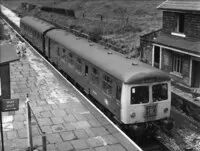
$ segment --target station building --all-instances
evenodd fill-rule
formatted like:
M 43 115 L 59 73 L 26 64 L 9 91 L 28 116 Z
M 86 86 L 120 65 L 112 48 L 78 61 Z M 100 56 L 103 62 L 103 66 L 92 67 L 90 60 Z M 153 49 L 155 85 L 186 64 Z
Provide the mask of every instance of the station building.
M 167 0 L 158 6 L 157 9 L 163 11 L 163 20 L 162 29 L 159 30 L 140 37 L 141 62 L 143 61 L 170 74 L 173 80 L 186 86 L 187 87 L 196 89 L 200 88 L 200 0 Z

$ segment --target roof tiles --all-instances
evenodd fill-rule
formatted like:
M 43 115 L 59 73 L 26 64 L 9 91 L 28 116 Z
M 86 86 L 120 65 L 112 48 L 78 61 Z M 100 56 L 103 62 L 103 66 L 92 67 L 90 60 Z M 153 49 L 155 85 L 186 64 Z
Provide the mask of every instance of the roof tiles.
M 155 39 L 154 38 L 154 43 L 155 43 L 169 47 L 172 47 L 173 48 L 182 50 L 186 52 L 192 53 L 198 55 L 200 55 L 200 41 L 199 39 L 189 38 L 190 37 L 186 38 L 178 37 L 163 33 L 162 34 Z
M 164 2 L 157 7 L 158 9 L 167 10 L 174 10 L 189 11 L 199 11 L 200 13 L 200 0 L 168 0 Z
M 5 44 L 1 44 L 0 47 L 0 64 L 2 64 L 11 62 L 15 61 L 19 59 L 16 53 L 14 46 L 11 44 L 3 43 Z
M 104 49 L 105 48 L 97 44 L 90 45 L 86 39 L 80 38 L 76 38 L 75 36 L 68 33 L 60 29 L 55 29 L 50 31 L 49 31 L 46 36 L 57 43 L 58 43 L 64 47 L 64 48 L 73 52 L 85 60 L 86 60 L 95 66 L 103 70 L 109 74 L 113 76 L 127 84 L 134 82 L 142 83 L 142 81 L 153 79 L 160 80 L 162 81 L 169 80 L 167 75 L 163 72 L 139 61 L 135 59 L 127 59 L 121 55 L 112 51 L 112 54 L 108 54 L 108 51 Z M 136 63 L 138 65 L 133 65 L 132 63 Z

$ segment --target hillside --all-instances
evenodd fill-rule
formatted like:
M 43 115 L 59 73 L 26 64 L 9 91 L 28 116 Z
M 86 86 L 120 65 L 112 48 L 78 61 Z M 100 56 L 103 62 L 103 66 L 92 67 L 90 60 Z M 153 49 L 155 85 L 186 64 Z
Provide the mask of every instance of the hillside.
M 82 31 L 88 33 L 92 32 L 98 28 L 108 40 L 110 42 L 122 48 L 122 53 L 130 53 L 130 55 L 134 55 L 136 53 L 139 46 L 139 36 L 161 28 L 162 16 L 162 12 L 157 10 L 156 7 L 164 1 L 162 0 L 39 0 L 35 1 L 29 0 L 10 0 L 5 2 L 7 6 L 25 15 L 38 15 L 41 17 L 55 21 L 58 23 L 75 27 Z M 35 10 L 29 11 L 23 11 L 21 7 L 21 2 L 27 2 L 55 7 L 58 7 L 75 10 L 76 19 L 61 15 L 50 13 L 43 12 L 39 12 L 39 15 Z M 100 19 L 100 16 L 103 16 L 103 20 Z M 84 18 L 82 17 L 84 13 Z

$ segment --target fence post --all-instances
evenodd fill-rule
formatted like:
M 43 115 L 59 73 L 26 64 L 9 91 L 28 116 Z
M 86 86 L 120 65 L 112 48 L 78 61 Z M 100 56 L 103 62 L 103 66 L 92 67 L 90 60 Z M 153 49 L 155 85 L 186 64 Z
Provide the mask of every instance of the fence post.
M 31 107 L 30 109 L 28 94 L 27 95 L 26 102 L 25 102 L 27 106 L 27 132 L 28 146 L 28 150 L 31 151 L 33 150 L 33 145 L 32 134 L 31 119 Z
M 45 132 L 42 132 L 42 139 L 43 151 L 47 151 L 46 140 L 46 136 Z

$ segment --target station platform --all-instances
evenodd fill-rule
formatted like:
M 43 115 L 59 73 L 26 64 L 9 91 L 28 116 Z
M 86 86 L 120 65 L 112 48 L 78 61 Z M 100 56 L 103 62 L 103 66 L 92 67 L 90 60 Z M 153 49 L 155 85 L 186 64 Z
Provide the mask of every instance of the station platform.
M 29 47 L 26 48 L 27 54 L 17 62 L 10 63 L 11 98 L 19 98 L 19 110 L 17 111 L 3 113 L 3 124 L 5 151 L 23 151 L 27 149 L 27 127 L 26 108 L 25 104 L 27 93 L 29 96 L 31 107 L 44 133 L 45 131 L 47 138 L 47 150 L 50 151 L 101 151 L 141 151 L 141 149 L 133 142 L 119 131 L 117 127 L 113 125 L 93 106 L 67 82 L 46 62 L 35 52 Z M 38 150 L 42 150 L 42 138 L 35 120 L 33 119 L 32 124 L 33 143 L 37 148 Z M 14 45 L 17 43 L 18 39 L 15 35 L 13 35 L 12 40 Z M 6 30 L 9 34 L 13 34 L 9 29 Z

